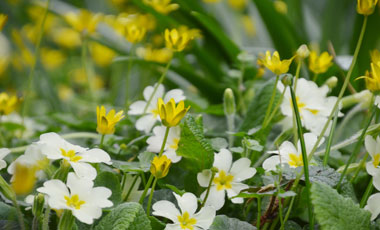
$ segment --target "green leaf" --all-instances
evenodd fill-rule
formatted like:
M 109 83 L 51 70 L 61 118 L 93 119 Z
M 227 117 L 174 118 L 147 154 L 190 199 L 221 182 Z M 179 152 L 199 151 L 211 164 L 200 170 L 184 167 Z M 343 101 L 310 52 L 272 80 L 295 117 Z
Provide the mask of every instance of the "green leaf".
M 312 185 L 311 192 L 311 197 L 314 208 L 316 218 L 320 225 L 322 230 L 345 230 L 349 229 L 362 230 L 366 230 L 370 228 L 370 220 L 371 214 L 367 211 L 362 209 L 349 198 L 345 198 L 338 193 L 338 192 L 327 185 L 322 183 L 317 182 Z
M 183 157 L 181 163 L 189 170 L 195 172 L 199 172 L 205 169 L 211 168 L 213 163 L 214 157 L 214 153 L 210 143 L 205 139 L 203 132 L 203 128 L 201 124 L 197 123 L 192 115 L 186 115 L 184 123 L 181 130 L 181 136 L 180 140 L 178 144 L 177 154 Z
M 104 187 L 109 188 L 112 192 L 112 194 L 110 198 L 108 199 L 111 200 L 113 202 L 114 206 L 118 205 L 121 201 L 121 192 L 122 192 L 120 183 L 118 178 L 114 173 L 108 172 L 101 172 L 97 177 L 94 182 L 94 186 L 97 187 L 101 186 Z
M 151 230 L 150 220 L 148 218 L 145 212 L 140 204 L 133 202 L 124 203 L 119 205 L 103 218 L 95 228 L 95 230 L 140 230 L 144 229 L 145 230 Z
M 285 229 L 286 230 L 302 230 L 302 227 L 300 225 L 293 221 L 289 220 L 285 223 L 284 227 Z
M 164 229 L 166 225 L 155 217 L 154 216 L 150 216 L 148 217 L 151 223 L 152 230 L 162 230 Z
M 224 215 L 219 215 L 215 217 L 215 218 L 212 225 L 210 226 L 209 230 L 254 230 L 257 228 L 253 226 L 247 222 L 241 221 L 235 218 L 230 218 Z

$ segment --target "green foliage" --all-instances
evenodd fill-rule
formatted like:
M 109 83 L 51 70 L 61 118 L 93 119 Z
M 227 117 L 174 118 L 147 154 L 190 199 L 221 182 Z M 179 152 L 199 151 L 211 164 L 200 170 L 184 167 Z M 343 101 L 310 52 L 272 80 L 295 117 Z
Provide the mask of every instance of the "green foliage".
M 353 229 L 362 230 L 369 229 L 370 225 L 370 218 L 371 214 L 369 212 L 362 209 L 349 198 L 345 198 L 337 193 L 338 192 L 327 185 L 322 183 L 317 182 L 313 184 L 311 190 L 311 196 L 315 214 L 317 220 L 320 225 L 322 230 L 340 230 Z
M 152 228 L 150 224 L 150 221 L 146 215 L 141 205 L 137 203 L 131 202 L 127 202 L 129 203 L 124 203 L 119 205 L 115 208 L 111 210 L 111 212 L 104 217 L 95 228 L 95 230 L 143 230 L 141 229 L 147 230 L 151 230 Z
M 216 216 L 213 223 L 210 227 L 209 230 L 254 230 L 257 228 L 255 227 L 250 224 L 246 222 L 241 221 L 235 218 L 230 218 L 224 215 L 219 215 L 217 216 Z

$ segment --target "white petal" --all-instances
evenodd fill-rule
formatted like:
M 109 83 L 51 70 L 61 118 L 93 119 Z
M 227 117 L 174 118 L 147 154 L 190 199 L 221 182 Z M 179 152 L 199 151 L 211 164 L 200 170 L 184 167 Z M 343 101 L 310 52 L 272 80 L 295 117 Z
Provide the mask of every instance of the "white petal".
M 207 169 L 206 169 L 201 172 L 197 174 L 197 180 L 200 186 L 203 187 L 208 187 L 212 174 L 211 170 Z
M 166 200 L 162 200 L 153 204 L 152 209 L 153 210 L 152 214 L 156 216 L 159 216 L 164 217 L 170 219 L 174 223 L 178 223 L 178 216 L 180 216 L 181 215 L 179 211 L 174 204 Z
M 182 157 L 177 155 L 175 150 L 171 149 L 170 149 L 166 151 L 162 154 L 165 155 L 170 159 L 172 163 L 176 163 L 180 161 L 182 158 Z
M 209 229 L 209 228 L 213 222 L 214 218 L 215 218 L 216 212 L 215 208 L 211 206 L 205 206 L 207 207 L 203 207 L 198 213 L 193 216 L 197 221 L 195 225 L 200 227 L 203 229 Z
M 378 190 L 380 190 L 380 174 L 377 174 L 373 176 L 373 183 L 374 187 Z
M 179 223 L 175 223 L 177 224 L 166 224 L 166 226 L 164 230 L 181 230 L 181 227 Z
M 177 200 L 178 205 L 180 208 L 182 213 L 188 212 L 191 217 L 195 212 L 197 208 L 197 199 L 194 194 L 190 193 L 185 193 L 181 196 L 180 196 L 173 192 L 173 194 Z
M 249 167 L 251 163 L 251 161 L 247 158 L 240 158 L 239 160 L 235 161 L 232 165 L 230 172 L 234 177 L 234 181 L 241 181 L 245 180 L 254 176 L 256 172 L 256 169 L 254 168 Z
M 81 156 L 82 158 L 82 159 L 78 161 L 80 162 L 84 161 L 82 162 L 98 163 L 102 163 L 111 164 L 111 159 L 107 152 L 101 149 L 96 148 L 78 154 L 78 156 Z
M 309 155 L 309 154 L 313 148 L 318 139 L 317 135 L 316 135 L 312 133 L 305 133 L 304 136 L 305 145 L 307 154 Z M 302 153 L 301 147 L 300 145 L 300 141 L 298 141 L 298 153 Z M 318 144 L 320 145 L 324 142 L 322 141 Z
M 268 158 L 263 162 L 262 167 L 267 171 L 276 171 L 276 167 L 279 163 L 280 165 L 280 159 L 278 155 L 273 155 L 275 156 L 272 156 Z
M 91 200 L 90 200 L 93 205 L 103 208 L 110 207 L 114 206 L 113 205 L 113 203 L 109 200 L 107 199 L 112 195 L 112 191 L 109 189 L 105 187 L 96 187 L 92 189 L 91 194 Z
M 366 165 L 366 170 L 368 174 L 372 176 L 379 175 L 380 175 L 380 168 L 378 168 L 374 167 L 373 162 L 374 161 L 369 161 L 371 162 L 367 162 Z
M 178 102 L 186 99 L 185 95 L 184 97 L 184 92 L 180 89 L 175 89 L 168 91 L 165 96 L 164 98 L 164 102 L 167 103 L 172 97 L 177 104 Z
M 146 102 L 141 100 L 139 101 L 137 101 L 130 105 L 128 113 L 128 115 L 140 115 L 144 113 L 145 105 L 146 107 Z
M 6 167 L 7 165 L 7 164 L 4 160 L 0 160 L 0 170 Z
M 298 151 L 297 150 L 294 145 L 290 142 L 288 141 L 286 141 L 282 143 L 279 148 L 279 153 L 281 156 L 282 157 L 288 157 L 290 153 L 291 154 L 297 154 Z
M 231 184 L 232 188 L 227 190 L 227 195 L 230 199 L 231 198 L 237 195 L 244 189 L 250 188 L 248 187 L 250 186 L 240 183 L 232 182 Z M 243 198 L 235 198 L 230 200 L 233 202 L 234 203 L 243 203 Z
M 232 155 L 230 151 L 226 149 L 221 149 L 219 153 L 215 154 L 214 155 L 214 161 L 213 166 L 217 168 L 219 169 L 217 170 L 224 170 L 225 172 L 229 172 L 232 162 Z
M 2 159 L 6 156 L 11 152 L 8 148 L 0 148 L 0 159 Z
M 223 190 L 219 190 L 219 192 L 216 188 L 216 186 L 211 186 L 209 195 L 208 197 L 205 205 L 208 206 L 212 206 L 217 210 L 221 209 L 223 206 L 225 202 L 225 191 Z M 203 194 L 202 192 L 201 198 L 204 199 L 206 191 Z
M 363 208 L 366 210 L 370 211 L 372 215 L 371 216 L 371 220 L 374 220 L 380 213 L 380 193 L 377 193 L 372 195 L 368 198 L 367 205 Z
M 81 206 L 80 209 L 72 209 L 72 212 L 75 217 L 80 221 L 87 224 L 91 224 L 93 223 L 93 219 L 97 219 L 98 218 L 102 215 L 102 211 L 101 208 L 91 205 L 87 205 L 85 204 Z
M 164 93 L 165 90 L 163 85 L 161 83 L 157 88 L 155 95 L 154 95 L 153 99 L 157 99 L 155 100 L 152 100 L 155 104 L 158 98 L 163 97 Z M 156 84 L 153 86 L 148 86 L 144 89 L 143 94 L 145 100 L 148 101 L 152 94 L 156 85 Z
M 158 119 L 153 116 L 155 115 L 149 114 L 138 119 L 136 123 L 136 129 L 140 131 L 144 131 L 145 133 L 149 133 L 154 125 Z
M 67 185 L 70 189 L 71 194 L 76 194 L 80 196 L 83 194 L 89 194 L 94 184 L 92 180 L 87 178 L 81 177 L 78 175 L 72 172 L 71 171 L 68 175 L 67 180 Z
M 94 180 L 96 177 L 97 173 L 96 169 L 89 164 L 84 162 L 80 162 L 76 163 L 74 162 L 70 162 L 71 165 L 77 175 L 82 178 L 86 178 L 89 180 Z
M 57 209 L 62 209 L 67 207 L 66 202 L 64 198 L 66 196 L 70 196 L 69 192 L 66 186 L 62 181 L 53 179 L 55 180 L 51 180 L 44 182 L 43 187 L 41 187 L 37 189 L 38 192 L 46 194 L 48 197 L 48 202 L 50 207 Z

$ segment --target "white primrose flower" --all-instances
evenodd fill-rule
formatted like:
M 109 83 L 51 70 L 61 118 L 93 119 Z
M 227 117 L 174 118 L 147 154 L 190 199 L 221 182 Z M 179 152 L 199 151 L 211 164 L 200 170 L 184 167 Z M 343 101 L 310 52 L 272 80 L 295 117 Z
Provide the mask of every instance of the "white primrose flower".
M 241 158 L 233 163 L 232 162 L 232 155 L 230 151 L 226 149 L 221 149 L 219 153 L 214 153 L 214 161 L 213 166 L 218 169 L 218 173 L 216 173 L 211 186 L 209 195 L 206 201 L 206 205 L 209 205 L 215 207 L 217 211 L 222 208 L 225 202 L 225 192 L 229 198 L 233 197 L 239 194 L 241 190 L 246 189 L 250 186 L 242 183 L 241 182 L 254 176 L 256 172 L 256 168 L 250 167 L 251 161 L 247 158 Z M 199 184 L 203 187 L 208 187 L 211 177 L 211 170 L 204 170 L 200 173 L 198 173 L 197 178 Z M 230 200 L 234 203 L 243 203 L 243 198 L 234 198 Z M 206 191 L 201 194 L 201 198 L 204 199 L 205 197 Z
M 54 160 L 63 159 L 70 163 L 76 174 L 80 177 L 84 177 L 88 178 L 92 180 L 96 178 L 97 173 L 95 168 L 88 163 L 100 163 L 111 164 L 111 158 L 106 152 L 101 149 L 96 148 L 92 149 L 84 148 L 77 145 L 73 145 L 65 140 L 56 133 L 47 133 L 41 135 L 39 143 L 42 153 L 46 155 L 48 159 Z
M 276 170 L 276 165 L 282 164 L 280 165 L 288 164 L 291 168 L 295 168 L 303 166 L 303 162 L 302 151 L 299 140 L 297 144 L 297 149 L 290 141 L 284 141 L 280 146 L 278 151 L 273 151 L 276 155 L 270 157 L 266 159 L 263 163 L 263 168 L 267 171 Z M 307 155 L 309 155 L 315 144 L 318 138 L 315 134 L 311 133 L 305 133 L 304 138 Z M 319 145 L 323 143 L 324 139 L 322 139 Z
M 153 211 L 153 215 L 164 217 L 169 219 L 174 223 L 166 225 L 165 230 L 181 230 L 185 229 L 194 230 L 204 230 L 209 229 L 216 215 L 216 211 L 214 207 L 210 206 L 206 206 L 200 209 L 199 213 L 195 213 L 197 209 L 197 197 L 191 193 L 184 193 L 181 197 L 175 193 L 173 193 L 177 201 L 180 210 L 178 210 L 174 204 L 166 200 L 162 200 L 155 203 L 152 207 Z
M 2 159 L 5 157 L 10 153 L 10 150 L 6 148 L 0 148 L 0 170 L 6 167 L 7 165 L 7 163 Z
M 99 218 L 102 214 L 102 208 L 110 207 L 114 204 L 108 199 L 112 193 L 110 189 L 103 187 L 93 187 L 94 185 L 92 180 L 85 178 L 81 178 L 72 172 L 68 174 L 67 184 L 65 184 L 61 181 L 55 179 L 44 182 L 43 187 L 38 188 L 37 191 L 46 194 L 47 196 L 49 206 L 54 209 L 66 209 L 71 210 L 73 215 L 80 221 L 87 224 L 92 224 L 94 219 Z
M 297 80 L 296 97 L 297 103 L 301 119 L 302 124 L 305 128 L 318 135 L 320 134 L 338 98 L 333 96 L 327 97 L 329 90 L 328 85 L 325 85 L 318 87 L 315 82 L 306 80 L 302 78 Z M 293 121 L 293 109 L 292 100 L 289 87 L 285 92 L 284 98 L 281 105 L 281 112 L 287 117 L 281 122 L 286 130 L 292 127 Z M 279 83 L 277 88 L 281 92 L 283 91 L 284 87 L 283 83 Z M 328 135 L 330 127 L 324 135 Z M 343 114 L 339 112 L 338 116 L 342 116 Z
M 180 134 L 181 130 L 179 126 L 175 126 L 175 127 L 170 128 L 166 144 L 165 145 L 163 154 L 167 156 L 173 163 L 176 163 L 180 161 L 182 157 L 177 155 L 176 152 L 180 138 Z M 165 126 L 161 125 L 162 126 L 158 126 L 154 127 L 153 132 L 153 136 L 149 137 L 147 140 L 148 145 L 147 150 L 151 152 L 158 153 L 160 152 L 161 146 L 163 142 L 167 128 Z
M 371 213 L 371 220 L 377 219 L 376 218 L 380 213 L 380 193 L 376 193 L 372 195 L 368 198 L 367 205 L 363 208 Z
M 379 167 L 380 161 L 380 137 L 376 137 L 376 141 L 372 136 L 368 135 L 365 138 L 365 147 L 371 157 L 371 161 L 367 162 L 366 165 L 366 169 L 369 175 L 373 176 L 374 177 L 373 181 L 373 185 L 374 185 L 376 189 L 380 190 L 380 165 Z
M 147 106 L 148 101 L 152 94 L 154 90 L 154 86 L 149 86 L 144 89 L 143 94 L 145 100 L 141 100 L 137 101 L 130 105 L 128 115 L 144 115 L 138 119 L 136 123 L 136 129 L 140 131 L 144 131 L 145 133 L 149 133 L 156 122 L 160 120 L 157 108 L 157 104 L 158 98 L 162 98 L 166 104 L 172 97 L 177 104 L 180 101 L 185 100 L 184 92 L 179 89 L 174 89 L 169 91 L 165 94 L 164 86 L 160 84 L 158 87 L 156 92 L 148 106 Z M 145 113 L 144 110 L 147 105 Z

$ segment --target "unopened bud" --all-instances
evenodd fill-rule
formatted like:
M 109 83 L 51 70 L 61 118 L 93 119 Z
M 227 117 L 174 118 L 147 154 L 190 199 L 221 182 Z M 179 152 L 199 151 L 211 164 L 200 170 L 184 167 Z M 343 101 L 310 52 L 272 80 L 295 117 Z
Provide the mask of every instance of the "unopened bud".
M 285 86 L 290 86 L 292 85 L 293 77 L 291 74 L 284 74 L 282 75 L 281 76 L 281 81 L 284 85 Z
M 337 77 L 333 76 L 329 78 L 328 78 L 324 84 L 326 85 L 331 89 L 335 88 L 337 84 L 338 80 Z
M 235 114 L 236 110 L 235 101 L 234 95 L 232 89 L 228 88 L 227 88 L 224 93 L 224 112 L 226 116 L 230 116 Z
M 70 169 L 70 163 L 66 160 L 65 159 L 61 161 L 60 167 L 53 175 L 53 179 L 58 179 L 64 181 L 66 181 L 66 179 Z
M 309 56 L 310 52 L 307 46 L 307 45 L 304 44 L 300 46 L 297 51 L 297 56 L 303 59 L 307 58 Z
M 45 199 L 43 194 L 39 193 L 38 195 L 34 197 L 34 200 L 32 209 L 32 213 L 36 216 L 38 217 L 42 215 L 44 207 Z
M 10 185 L 6 182 L 2 176 L 0 176 L 0 191 L 7 199 L 12 200 L 15 198 L 15 194 L 12 189 Z
M 212 172 L 217 173 L 219 171 L 218 168 L 214 167 L 212 167 L 211 170 Z

